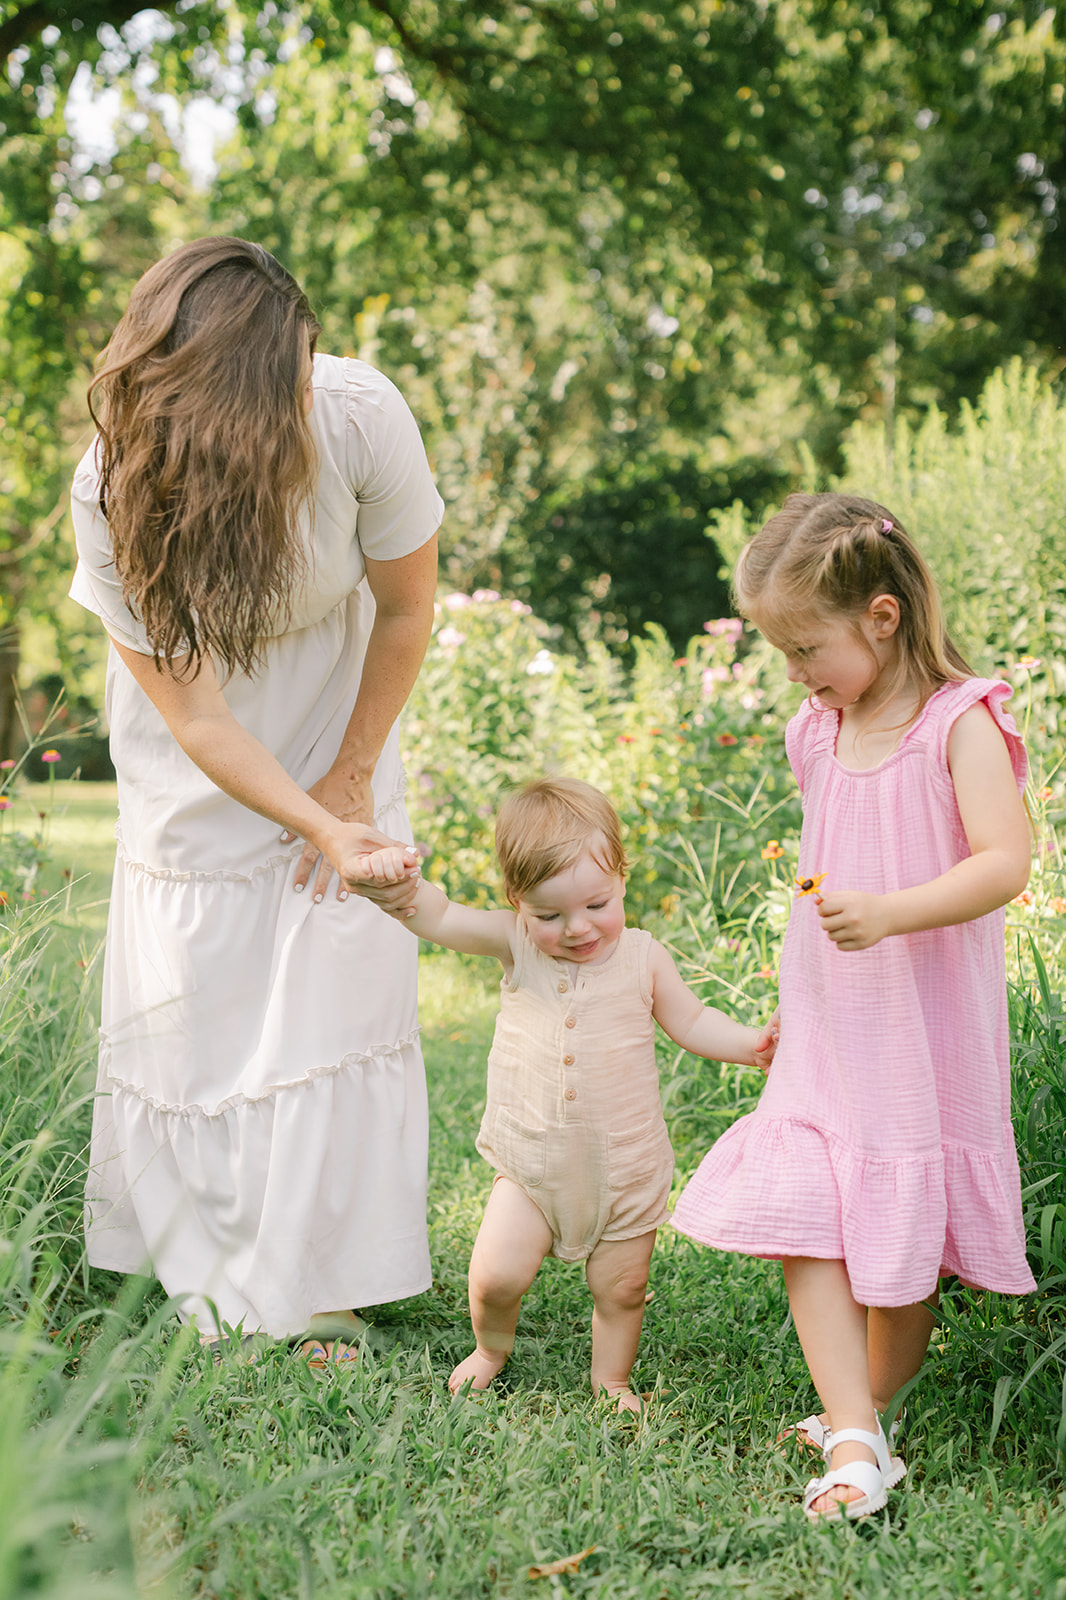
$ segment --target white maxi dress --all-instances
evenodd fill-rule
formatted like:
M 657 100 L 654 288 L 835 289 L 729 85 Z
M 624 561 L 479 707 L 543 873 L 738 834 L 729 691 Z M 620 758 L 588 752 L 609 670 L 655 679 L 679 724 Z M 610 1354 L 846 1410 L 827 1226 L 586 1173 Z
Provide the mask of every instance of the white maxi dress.
M 86 1202 L 89 1263 L 126 1273 L 154 1272 L 185 1315 L 285 1338 L 301 1332 L 314 1312 L 380 1304 L 423 1292 L 431 1283 L 426 1226 L 427 1104 L 417 1022 L 415 938 L 358 894 L 338 903 L 334 882 L 321 905 L 292 889 L 300 843 L 282 845 L 278 827 L 224 795 L 179 748 L 151 703 L 112 649 L 105 700 L 118 783 L 118 845 L 105 955 L 99 1071 Z M 335 757 L 354 702 L 375 607 L 365 581 L 364 555 L 387 561 L 413 553 L 435 533 L 443 512 L 414 418 L 391 381 L 363 362 L 316 355 L 311 416 L 321 467 L 313 514 L 304 529 L 310 572 L 255 678 L 235 675 L 223 690 L 235 716 L 305 789 L 325 773 Z M 73 513 L 79 560 L 70 595 L 97 615 L 120 644 L 151 654 L 142 625 L 123 603 L 106 522 L 99 509 L 95 441 L 74 474 Z M 392 837 L 410 840 L 396 727 L 392 729 L 374 773 L 375 825 Z

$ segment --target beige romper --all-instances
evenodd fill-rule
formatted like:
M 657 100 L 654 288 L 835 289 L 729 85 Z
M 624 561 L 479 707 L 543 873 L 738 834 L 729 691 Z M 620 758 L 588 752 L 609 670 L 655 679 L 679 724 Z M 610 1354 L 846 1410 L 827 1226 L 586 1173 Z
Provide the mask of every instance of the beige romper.
M 586 1258 L 601 1240 L 618 1241 L 641 1236 L 665 1222 L 673 1171 L 673 1154 L 662 1113 L 655 1056 L 648 959 L 652 936 L 643 930 L 624 929 L 613 954 L 601 965 L 571 964 L 550 958 L 536 948 L 518 919 L 514 971 L 501 982 L 501 1006 L 488 1063 L 487 1103 L 476 1148 L 499 1172 L 518 1184 L 542 1211 L 553 1233 L 552 1254 L 568 1262 Z

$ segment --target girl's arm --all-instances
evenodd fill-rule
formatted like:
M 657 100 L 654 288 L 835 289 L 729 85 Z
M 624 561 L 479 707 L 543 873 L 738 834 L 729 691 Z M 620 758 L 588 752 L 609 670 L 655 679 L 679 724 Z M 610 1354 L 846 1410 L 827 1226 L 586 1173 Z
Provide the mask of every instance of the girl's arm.
M 1018 791 L 1004 738 L 988 709 L 982 703 L 969 708 L 950 727 L 946 756 L 971 854 L 937 878 L 911 888 L 878 895 L 846 890 L 823 890 L 818 912 L 827 935 L 843 950 L 868 949 L 885 937 L 963 923 L 994 911 L 1021 892 L 1028 880 L 1031 856 L 1028 820 Z
M 415 552 L 394 560 L 365 559 L 368 584 L 376 607 L 355 704 L 339 749 L 328 771 L 307 791 L 318 804 L 342 821 L 373 823 L 374 809 L 371 779 L 387 735 L 404 707 L 422 663 L 431 632 L 437 569 L 437 543 L 435 535 Z M 318 863 L 315 891 L 317 899 L 324 895 L 332 869 L 328 858 L 306 834 L 307 843 L 295 873 L 294 886 L 303 887 Z
M 366 861 L 365 852 L 393 842 L 369 825 L 341 820 L 304 791 L 270 752 L 238 722 L 226 702 L 210 658 L 203 658 L 197 677 L 182 679 L 183 660 L 176 661 L 174 673 L 158 666 L 153 658 L 112 640 L 118 655 L 163 719 L 179 746 L 217 787 L 244 806 L 282 826 L 291 836 L 304 836 L 341 879 L 341 895 L 361 887 L 360 865 Z M 402 902 L 409 892 L 406 883 L 397 890 L 386 891 L 390 899 Z M 401 845 L 413 858 L 417 861 L 417 851 Z M 320 899 L 325 887 L 316 886 L 316 899 Z
M 768 1069 L 776 1048 L 777 1032 L 774 1018 L 761 1029 L 746 1027 L 715 1008 L 706 1006 L 682 979 L 672 958 L 662 945 L 653 939 L 649 961 L 653 997 L 652 1012 L 654 1018 L 672 1040 L 683 1048 L 706 1058 Z

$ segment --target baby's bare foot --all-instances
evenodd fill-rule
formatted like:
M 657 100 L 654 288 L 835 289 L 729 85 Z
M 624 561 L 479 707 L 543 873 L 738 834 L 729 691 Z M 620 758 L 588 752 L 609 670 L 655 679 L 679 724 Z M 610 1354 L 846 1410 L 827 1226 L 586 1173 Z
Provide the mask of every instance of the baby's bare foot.
M 448 1388 L 453 1395 L 459 1393 L 468 1382 L 472 1389 L 478 1391 L 487 1389 L 508 1360 L 507 1354 L 497 1355 L 484 1352 L 478 1347 L 469 1356 L 455 1367 L 448 1380 Z
M 598 1398 L 601 1403 L 613 1405 L 618 1412 L 640 1414 L 646 1409 L 645 1401 L 627 1385 L 612 1388 L 605 1384 L 600 1386 Z
M 645 1408 L 644 1403 L 638 1395 L 628 1388 L 613 1396 L 616 1402 L 616 1410 L 620 1413 L 633 1413 L 640 1415 Z

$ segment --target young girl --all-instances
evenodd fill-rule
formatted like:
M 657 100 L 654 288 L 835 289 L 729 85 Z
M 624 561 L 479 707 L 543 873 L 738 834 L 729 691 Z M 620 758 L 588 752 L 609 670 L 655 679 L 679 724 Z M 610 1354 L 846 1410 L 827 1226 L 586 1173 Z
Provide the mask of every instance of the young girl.
M 906 1468 L 888 1449 L 878 1416 L 923 1363 L 940 1273 L 1007 1294 L 1035 1288 L 1025 1257 L 1017 1163 L 1010 1122 L 1003 907 L 1028 881 L 1030 835 L 1020 794 L 1027 762 L 1000 681 L 977 679 L 947 638 L 932 577 L 897 517 L 880 505 L 845 494 L 793 495 L 743 551 L 734 581 L 739 607 L 785 657 L 789 676 L 811 694 L 786 731 L 787 752 L 805 799 L 797 889 L 780 964 L 781 1045 L 758 1108 L 719 1139 L 683 1192 L 673 1219 L 677 1228 L 708 1245 L 782 1260 L 793 1317 L 824 1415 L 799 1424 L 796 1432 L 824 1448 L 828 1473 L 808 1484 L 803 1505 L 809 1518 L 862 1517 L 880 1508 Z
M 501 1007 L 488 1064 L 487 1102 L 476 1147 L 497 1171 L 469 1266 L 469 1297 L 476 1348 L 450 1375 L 449 1389 L 486 1389 L 511 1354 L 521 1300 L 546 1255 L 584 1263 L 593 1301 L 592 1392 L 615 1398 L 619 1410 L 640 1410 L 629 1383 L 642 1325 L 649 1265 L 656 1229 L 666 1218 L 674 1158 L 662 1114 L 654 1052 L 654 1019 L 678 1045 L 703 1057 L 768 1067 L 776 1045 L 770 1029 L 751 1029 L 704 1005 L 684 983 L 667 951 L 646 932 L 624 926 L 625 860 L 618 816 L 604 795 L 583 782 L 559 778 L 534 782 L 504 800 L 496 825 L 496 849 L 510 909 L 478 910 L 454 903 L 436 886 L 420 880 L 411 909 L 395 912 L 419 936 L 454 949 L 497 958 L 503 966 Z M 368 856 L 364 874 L 394 884 L 411 870 L 406 852 L 393 847 Z

